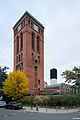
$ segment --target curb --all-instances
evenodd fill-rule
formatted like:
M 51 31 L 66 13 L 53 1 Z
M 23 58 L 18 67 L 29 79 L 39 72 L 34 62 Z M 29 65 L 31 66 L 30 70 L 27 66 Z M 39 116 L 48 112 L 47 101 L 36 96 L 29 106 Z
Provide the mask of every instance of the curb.
M 65 114 L 69 113 L 80 112 L 80 110 L 74 110 L 73 108 L 73 111 L 70 111 L 70 109 L 65 111 L 64 110 L 62 111 L 58 111 L 60 110 L 56 111 L 48 112 L 48 109 L 46 113 L 46 111 L 41 111 L 31 110 L 27 110 L 27 107 L 24 108 L 20 111 L 31 113 L 39 113 L 52 114 L 63 114 L 67 113 Z

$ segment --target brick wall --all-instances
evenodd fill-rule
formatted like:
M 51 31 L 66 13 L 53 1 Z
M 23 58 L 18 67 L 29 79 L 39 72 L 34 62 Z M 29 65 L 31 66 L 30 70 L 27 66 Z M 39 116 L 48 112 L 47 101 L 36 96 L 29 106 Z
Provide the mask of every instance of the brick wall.
M 33 91 L 37 92 L 39 88 L 40 90 L 44 89 L 44 27 L 39 25 L 38 22 L 33 18 L 34 19 L 30 19 L 30 15 L 28 19 L 28 15 L 26 12 L 16 24 L 13 29 L 14 29 L 14 70 L 17 70 L 19 68 L 21 69 L 22 67 L 22 71 L 25 73 L 29 80 L 29 88 L 35 90 Z M 24 49 L 20 50 L 21 42 L 21 32 L 23 35 L 23 48 Z M 32 33 L 34 33 L 34 50 L 32 50 Z M 17 50 L 17 37 L 19 37 L 19 52 L 17 53 L 16 54 Z M 37 37 L 39 37 L 39 51 L 40 53 L 37 52 Z M 19 54 L 21 58 L 21 52 L 23 55 L 23 60 L 20 60 L 19 62 Z M 38 31 L 34 30 L 34 24 L 38 27 Z M 36 73 L 35 68 L 37 64 L 37 71 Z M 40 58 L 40 62 L 39 64 L 38 57 Z M 38 80 L 40 80 L 40 84 L 39 85 Z M 16 62 L 17 60 L 17 56 L 18 58 L 18 62 Z M 33 55 L 33 61 L 32 58 L 32 53 Z M 23 62 L 23 67 L 21 66 L 22 64 Z M 26 14 L 27 14 L 27 18 L 26 15 Z M 18 30 L 19 29 L 21 30 Z

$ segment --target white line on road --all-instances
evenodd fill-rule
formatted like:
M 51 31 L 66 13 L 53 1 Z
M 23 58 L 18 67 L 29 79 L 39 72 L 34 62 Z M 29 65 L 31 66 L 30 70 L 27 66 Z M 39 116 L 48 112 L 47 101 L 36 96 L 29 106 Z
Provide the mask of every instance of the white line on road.
M 75 119 L 80 119 L 80 118 L 71 118 L 73 119 L 77 120 Z

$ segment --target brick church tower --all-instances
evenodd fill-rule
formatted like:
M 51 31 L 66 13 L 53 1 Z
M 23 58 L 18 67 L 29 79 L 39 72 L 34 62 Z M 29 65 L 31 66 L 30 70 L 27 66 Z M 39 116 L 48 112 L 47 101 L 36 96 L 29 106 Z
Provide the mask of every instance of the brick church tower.
M 29 80 L 29 85 L 30 91 L 33 91 L 35 93 L 39 92 L 39 91 L 44 89 L 44 26 L 35 18 L 28 12 L 26 11 L 23 15 L 17 22 L 14 26 L 13 28 L 14 32 L 14 70 L 15 70 L 19 69 L 25 73 Z

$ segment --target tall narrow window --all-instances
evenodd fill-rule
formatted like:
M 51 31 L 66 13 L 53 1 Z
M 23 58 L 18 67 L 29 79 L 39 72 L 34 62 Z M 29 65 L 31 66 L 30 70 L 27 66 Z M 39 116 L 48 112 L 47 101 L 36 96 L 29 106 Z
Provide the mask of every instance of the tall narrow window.
M 39 37 L 37 37 L 37 51 L 39 54 Z
M 32 52 L 32 60 L 34 60 L 34 54 Z
M 20 61 L 20 54 L 19 56 L 19 63 Z
M 19 37 L 17 37 L 17 55 L 19 51 Z
M 30 27 L 30 21 L 29 19 L 28 24 Z
M 23 71 L 23 61 L 20 65 L 20 71 Z
M 18 27 L 18 33 L 21 29 L 21 23 Z
M 21 33 L 21 52 L 23 48 L 23 33 Z
M 32 33 L 32 50 L 34 50 L 34 33 Z
M 40 80 L 38 80 L 38 85 L 40 85 Z
M 21 53 L 21 61 L 23 61 L 23 53 Z
M 34 24 L 34 30 L 38 32 L 38 26 Z

